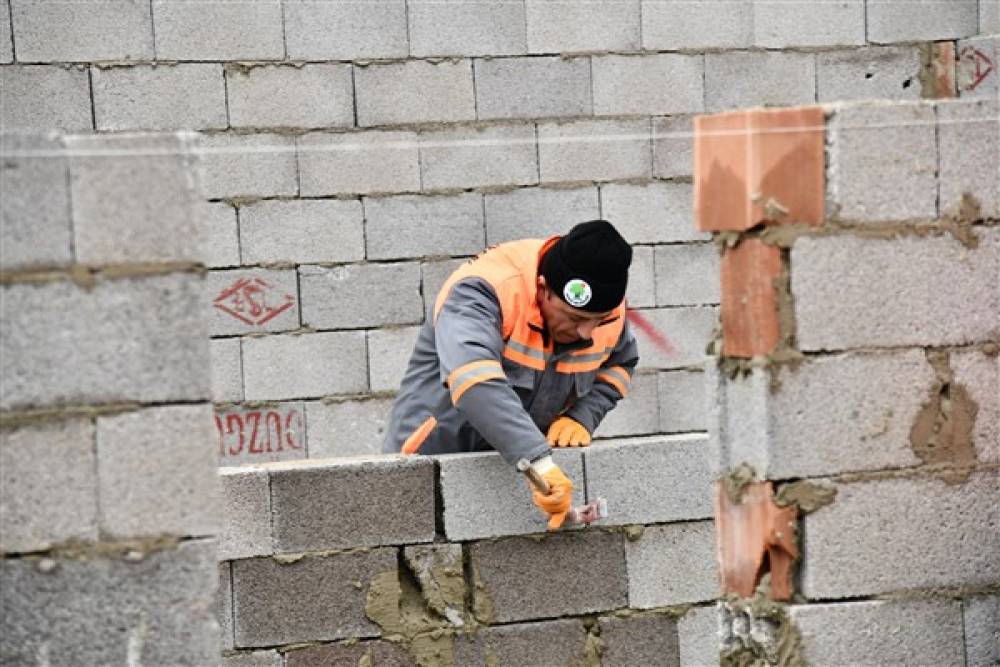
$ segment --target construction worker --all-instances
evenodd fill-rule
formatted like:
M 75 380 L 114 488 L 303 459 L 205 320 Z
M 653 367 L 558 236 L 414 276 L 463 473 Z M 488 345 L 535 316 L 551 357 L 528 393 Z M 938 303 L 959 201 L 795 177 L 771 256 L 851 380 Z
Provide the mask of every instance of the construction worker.
M 428 454 L 497 450 L 511 465 L 524 458 L 550 484 L 547 496 L 532 488 L 534 503 L 549 516 L 549 529 L 560 528 L 571 505 L 573 484 L 552 460 L 549 447 L 587 446 L 601 419 L 627 394 L 638 358 L 636 342 L 627 323 L 624 300 L 633 250 L 608 221 L 594 220 L 576 225 L 564 237 L 515 241 L 495 246 L 456 270 L 443 285 L 420 332 L 390 418 L 390 423 L 383 451 Z

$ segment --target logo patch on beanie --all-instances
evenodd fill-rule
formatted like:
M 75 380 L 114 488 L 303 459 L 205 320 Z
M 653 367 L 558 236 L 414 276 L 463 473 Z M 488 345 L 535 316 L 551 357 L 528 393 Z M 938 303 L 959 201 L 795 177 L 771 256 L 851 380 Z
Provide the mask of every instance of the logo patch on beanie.
M 565 284 L 563 291 L 563 295 L 566 302 L 570 305 L 576 307 L 582 307 L 591 301 L 592 295 L 592 291 L 590 285 L 585 281 L 581 279 L 572 279 Z

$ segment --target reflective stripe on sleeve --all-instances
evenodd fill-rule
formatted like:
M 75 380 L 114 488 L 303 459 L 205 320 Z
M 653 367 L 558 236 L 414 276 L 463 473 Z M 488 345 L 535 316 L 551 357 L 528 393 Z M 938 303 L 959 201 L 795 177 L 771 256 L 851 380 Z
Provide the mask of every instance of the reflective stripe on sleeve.
M 626 369 L 619 366 L 603 369 L 596 377 L 597 380 L 605 382 L 611 385 L 617 389 L 623 398 L 626 397 L 631 385 L 631 377 Z
M 401 452 L 405 455 L 411 455 L 417 452 L 420 447 L 425 441 L 437 423 L 435 416 L 430 416 L 407 438 L 402 447 Z
M 452 403 L 456 405 L 462 396 L 468 389 L 477 384 L 492 379 L 502 379 L 506 378 L 499 361 L 490 359 L 471 362 L 460 367 L 450 374 L 447 381 L 451 394 Z

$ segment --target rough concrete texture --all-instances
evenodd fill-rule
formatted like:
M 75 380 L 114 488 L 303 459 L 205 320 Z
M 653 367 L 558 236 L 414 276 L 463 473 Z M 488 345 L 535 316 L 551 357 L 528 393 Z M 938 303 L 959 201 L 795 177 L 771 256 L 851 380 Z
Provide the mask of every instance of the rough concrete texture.
M 371 131 L 359 133 L 310 133 L 296 138 L 302 196 L 316 196 L 346 193 L 398 192 L 417 192 L 421 187 L 417 134 L 410 132 L 380 132 Z
M 284 4 L 284 29 L 288 58 L 295 60 L 351 60 L 361 58 L 395 58 L 406 57 L 408 52 L 406 10 L 405 0 L 383 0 L 379 2 L 357 3 L 318 3 L 311 0 L 287 0 Z
M 828 102 L 867 99 L 916 100 L 921 97 L 921 87 L 919 77 L 922 67 L 921 51 L 917 46 L 901 46 L 877 47 L 816 53 L 817 65 L 817 98 L 819 102 Z
M 193 130 L 224 129 L 228 126 L 226 89 L 221 63 L 187 63 L 170 65 L 91 68 L 96 129 L 104 131 L 141 130 Z
M 738 52 L 710 53 L 705 55 L 705 110 L 710 111 L 719 111 L 751 106 L 792 106 L 814 103 L 816 93 L 815 74 L 815 61 L 812 54 L 791 52 L 766 52 Z
M 719 610 L 714 606 L 696 607 L 691 609 L 677 620 L 677 628 L 679 648 L 679 663 L 681 667 L 701 667 L 718 664 L 719 658 L 719 640 L 718 636 L 719 620 Z
M 546 517 L 532 503 L 527 480 L 495 452 L 436 456 L 439 469 L 445 534 L 450 541 L 462 541 L 508 535 L 542 532 L 546 531 Z M 574 505 L 581 505 L 586 499 L 582 459 L 578 450 L 558 450 L 553 452 L 554 461 L 574 483 Z
M 626 541 L 626 556 L 629 581 L 629 607 L 649 608 L 712 600 L 720 595 L 715 555 L 715 529 L 712 520 L 645 527 L 636 541 Z
M 583 664 L 591 654 L 587 652 L 587 632 L 579 619 L 563 619 L 550 621 L 481 628 L 476 634 L 467 637 L 460 635 L 455 644 L 454 653 L 455 665 L 514 665 L 526 667 L 544 667 L 552 665 L 570 665 Z
M 691 177 L 693 170 L 693 127 L 691 115 L 679 115 L 667 117 L 654 118 L 652 128 L 653 154 L 653 177 L 660 178 Z
M 748 47 L 752 45 L 754 29 L 752 0 L 732 0 L 725 2 L 706 2 L 692 3 L 688 0 L 661 0 L 656 2 L 644 2 L 642 8 L 642 47 L 649 49 L 707 49 Z
M 452 259 L 439 261 L 423 262 L 421 266 L 422 280 L 422 292 L 427 303 L 428 312 L 444 283 L 451 274 L 467 261 L 466 259 Z M 412 351 L 412 346 L 407 350 L 407 354 Z
M 342 394 L 355 394 L 368 390 L 364 331 L 350 331 L 276 336 L 243 339 L 244 384 L 246 401 L 261 401 L 310 398 Z M 313 363 L 322 358 L 323 364 Z
M 1000 217 L 1000 161 L 995 159 L 1000 152 L 1000 99 L 976 101 L 964 100 L 960 102 L 938 104 L 939 180 L 940 207 L 942 216 Z M 978 202 L 979 212 L 974 211 L 976 204 L 966 214 L 963 204 L 968 194 Z
M 86 70 L 56 66 L 32 66 L 12 65 L 0 68 L 0 85 L 4 92 L 4 103 L 0 112 L 0 124 L 5 132 L 34 130 L 47 133 L 55 129 L 66 132 L 89 131 L 93 129 L 92 111 L 89 98 L 89 78 Z
M 202 168 L 202 190 L 205 198 L 266 197 L 296 195 L 298 191 L 295 141 L 293 137 L 275 134 L 263 134 L 243 135 L 204 135 L 199 144 Z
M 89 419 L 68 419 L 0 431 L 0 515 L 3 519 L 3 530 L 0 536 L 0 553 L 40 551 L 58 543 L 71 540 L 92 541 L 97 539 L 97 485 L 93 425 Z
M 967 665 L 994 665 L 1000 662 L 1000 597 L 993 595 L 970 598 L 963 601 L 963 623 L 965 639 L 965 656 Z
M 811 0 L 754 0 L 754 42 L 756 46 L 772 49 L 782 49 L 792 47 L 856 46 L 865 44 L 865 0 L 842 0 L 838 2 L 815 2 Z
M 475 543 L 468 548 L 474 579 L 473 603 L 476 615 L 481 621 L 504 622 L 606 611 L 627 606 L 627 591 L 623 538 L 622 534 L 591 530 L 584 530 L 541 537 L 514 537 Z
M 538 156 L 541 181 L 546 182 L 577 181 L 602 181 L 632 178 L 647 178 L 651 175 L 650 142 L 651 133 L 649 120 L 587 120 L 562 123 L 539 123 L 538 128 Z
M 995 69 L 1000 55 L 1000 26 L 991 33 L 981 28 L 981 33 L 988 36 L 973 38 L 959 41 L 956 47 L 956 85 L 961 98 L 976 98 L 997 99 L 1000 94 L 1000 76 Z M 1000 8 L 1000 3 L 996 3 L 996 7 Z
M 285 553 L 325 549 L 352 548 L 432 541 L 435 529 L 434 464 L 431 459 L 419 457 L 380 457 L 351 459 L 342 461 L 273 463 L 267 465 L 271 482 L 271 516 L 275 551 Z
M 0 4 L 0 63 L 6 64 L 13 62 L 13 50 L 11 24 L 10 9 L 10 4 L 9 0 L 3 0 Z
M 202 249 L 205 265 L 209 268 L 220 268 L 235 267 L 240 265 L 240 243 L 236 208 L 224 202 L 204 204 L 202 213 L 198 216 L 204 226 L 202 236 L 205 240 Z
M 281 652 L 273 651 L 252 651 L 242 652 L 230 655 L 224 655 L 222 658 L 221 667 L 283 667 L 283 660 Z
M 424 196 L 408 196 L 366 199 L 364 203 L 365 235 L 368 259 L 376 260 L 440 256 L 471 255 L 481 252 L 485 246 L 485 228 L 482 196 L 476 193 L 465 193 L 455 196 L 428 197 Z
M 100 524 L 103 535 L 122 537 L 169 535 L 185 536 L 214 535 L 221 524 L 214 510 L 219 502 L 216 453 L 206 445 L 214 440 L 211 409 L 208 404 L 149 408 L 116 416 L 98 417 L 96 430 L 97 472 L 99 484 Z
M 389 415 L 394 399 L 376 399 L 336 402 L 309 402 L 306 406 L 309 435 L 309 455 L 313 458 L 321 458 L 372 455 L 380 453 L 387 428 Z
M 229 339 L 214 339 L 210 341 L 212 387 L 212 399 L 216 402 L 238 402 L 243 400 L 241 349 L 240 339 L 235 338 Z
M 216 411 L 215 422 L 218 439 L 219 466 L 235 466 L 305 458 L 307 449 L 307 439 L 304 404 L 300 402 L 288 402 L 259 406 L 240 407 Z
M 803 534 L 802 592 L 811 599 L 832 599 L 908 589 L 947 586 L 973 586 L 994 583 L 1000 578 L 1000 562 L 994 557 L 1000 547 L 1000 535 L 995 529 L 999 519 L 996 501 L 997 472 L 973 473 L 965 483 L 951 484 L 932 478 L 882 479 L 838 484 L 836 502 L 805 517 Z M 891 509 L 893 520 L 886 520 L 886 509 Z
M 601 667 L 630 667 L 640 665 L 659 665 L 670 666 L 679 665 L 677 621 L 667 614 L 654 614 L 619 617 L 601 617 L 598 623 L 600 630 L 600 640 L 603 647 L 601 654 Z
M 211 336 L 218 336 L 287 331 L 300 328 L 297 278 L 294 269 L 234 269 L 208 272 L 204 282 L 202 301 L 206 308 L 198 314 L 206 314 Z
M 979 30 L 981 34 L 995 34 L 1000 33 L 1000 0 L 980 0 L 979 5 Z
M 147 60 L 153 58 L 153 33 L 149 4 L 127 0 L 110 0 L 93 5 L 82 5 L 74 3 L 56 3 L 33 0 L 20 0 L 11 4 L 14 40 L 17 45 L 17 59 L 23 62 L 72 62 L 130 60 Z
M 693 212 L 693 187 L 687 183 L 652 182 L 644 185 L 620 184 L 607 184 L 600 187 L 602 212 L 603 217 L 613 222 L 625 238 L 631 243 L 663 243 L 710 240 L 711 234 L 697 231 L 691 223 Z
M 705 380 L 703 373 L 688 371 L 671 371 L 658 373 L 658 385 L 660 428 L 662 432 L 670 433 L 690 431 L 705 431 L 708 425 Z
M 879 240 L 847 236 L 799 239 L 791 252 L 791 291 L 796 304 L 797 338 L 801 350 L 834 350 L 865 346 L 944 345 L 994 341 L 1000 338 L 1000 323 L 995 314 L 1000 311 L 1000 292 L 996 278 L 1000 270 L 1000 229 L 977 229 L 978 247 L 971 250 L 949 236 Z
M 421 327 L 385 328 L 368 331 L 368 355 L 370 388 L 373 392 L 384 391 L 398 391 Z M 433 301 L 435 295 L 424 290 L 425 299 L 429 302 Z
M 152 137 L 135 134 L 111 136 L 82 135 L 66 137 L 65 144 L 70 156 L 71 192 L 75 258 L 79 262 L 92 265 L 155 262 L 203 262 L 203 225 L 198 217 L 203 213 L 194 173 L 197 163 L 193 153 L 196 149 L 196 137 L 190 133 Z
M 558 53 L 596 51 L 632 51 L 640 47 L 640 0 L 599 0 L 574 5 L 544 0 L 526 0 L 527 44 L 529 53 Z
M 72 224 L 71 217 L 68 160 L 62 155 L 63 143 L 56 135 L 3 134 L 2 139 L 2 152 L 3 166 L 0 170 L 0 190 L 6 194 L 0 203 L 0 269 L 5 271 L 53 266 L 64 266 L 72 263 Z
M 383 263 L 344 265 L 331 268 L 308 265 L 299 267 L 299 284 L 302 301 L 302 325 L 322 329 L 354 328 L 393 325 L 419 324 L 423 317 L 423 305 L 420 293 L 420 264 L 416 262 Z M 378 304 L 379 308 L 365 308 L 362 304 Z
M 633 246 L 632 262 L 629 268 L 628 285 L 625 297 L 630 308 L 647 308 L 656 306 L 655 289 L 656 280 L 654 262 L 654 248 L 650 246 Z
M 216 592 L 216 616 L 219 625 L 220 643 L 220 648 L 225 651 L 233 648 L 234 642 L 232 590 L 231 563 L 227 561 L 218 563 L 218 588 Z
M 947 2 L 923 1 L 918 10 L 893 0 L 867 0 L 867 39 L 873 43 L 883 43 L 942 40 L 966 37 L 977 34 L 978 26 L 978 0 L 951 0 Z
M 368 65 L 356 68 L 354 76 L 357 99 L 357 125 L 362 126 L 374 126 L 412 123 L 468 121 L 476 118 L 475 87 L 473 81 L 473 66 L 470 60 L 436 62 L 432 61 L 415 60 L 410 61 Z
M 230 124 L 233 128 L 244 127 L 283 127 L 302 128 L 325 127 L 352 127 L 355 119 L 355 104 L 352 67 L 345 64 L 317 63 L 298 66 L 263 66 L 246 70 L 236 67 L 226 69 L 226 87 Z
M 788 613 L 802 637 L 801 656 L 808 664 L 869 665 L 943 665 L 982 664 L 964 661 L 961 603 L 950 600 L 931 600 L 891 601 L 885 600 L 812 605 L 796 605 L 788 608 Z
M 260 647 L 308 641 L 327 641 L 352 637 L 378 637 L 381 631 L 365 615 L 366 600 L 374 578 L 383 573 L 397 573 L 397 549 L 382 548 L 330 555 L 308 555 L 289 562 L 282 562 L 271 557 L 232 561 L 235 634 L 235 646 L 239 648 Z
M 349 639 L 348 641 L 292 649 L 284 653 L 285 659 L 284 667 L 354 667 L 367 664 L 373 667 L 412 667 L 415 663 L 410 655 L 401 644 L 390 641 L 360 641 Z
M 252 3 L 232 3 L 225 0 L 206 0 L 196 5 L 168 0 L 153 0 L 152 4 L 156 43 L 156 58 L 166 60 L 279 60 L 285 57 L 282 15 L 281 0 L 258 0 Z
M 642 353 L 639 363 L 639 369 L 673 369 L 700 366 L 705 356 L 704 349 L 707 341 L 711 340 L 712 332 L 718 320 L 718 308 L 714 306 L 701 306 L 652 309 L 645 309 L 638 312 L 653 328 L 668 340 L 671 350 L 659 349 L 643 331 L 634 326 L 636 337 Z
M 5 592 L 0 600 L 0 660 L 5 664 L 47 664 L 55 666 L 110 664 L 215 664 L 219 659 L 219 635 L 215 617 L 217 574 L 213 541 L 200 540 L 145 554 L 138 559 L 103 558 L 63 559 L 28 558 L 3 561 L 0 567 L 0 588 Z
M 203 281 L 196 274 L 174 274 L 140 279 L 98 280 L 89 293 L 69 282 L 6 285 L 0 288 L 0 367 L 5 383 L 0 405 L 4 409 L 86 403 L 91 404 L 130 401 L 206 400 L 210 395 L 208 334 L 198 305 Z
M 407 0 L 407 12 L 409 27 L 410 55 L 416 57 L 452 55 L 470 56 L 485 55 L 515 55 L 526 53 L 526 16 L 523 2 L 507 2 L 471 5 L 460 0 Z
M 219 472 L 222 499 L 220 516 L 222 525 L 218 537 L 218 557 L 220 561 L 266 555 L 274 552 L 271 536 L 270 480 L 267 471 L 256 467 L 242 466 L 237 468 L 222 468 Z
M 706 440 L 703 436 L 657 436 L 629 441 L 597 443 L 584 450 L 584 463 L 586 467 L 588 501 L 602 496 L 607 499 L 609 515 L 600 525 L 625 525 L 708 518 L 712 515 L 711 481 Z
M 348 262 L 364 260 L 364 214 L 361 203 L 355 200 L 342 201 L 330 200 L 285 200 L 281 201 L 263 201 L 239 207 L 239 235 L 242 259 L 245 264 L 333 262 Z
M 600 217 L 598 189 L 594 187 L 568 189 L 536 188 L 521 188 L 505 193 L 484 195 L 487 245 L 525 238 L 546 238 L 550 236 L 564 234 L 575 224 Z M 616 224 L 620 231 L 622 225 Z
M 420 173 L 422 186 L 426 189 L 461 188 L 525 185 L 538 183 L 538 171 L 534 125 L 495 126 L 486 128 L 462 128 L 430 131 L 420 134 Z
M 592 58 L 594 115 L 649 115 L 700 112 L 704 110 L 704 97 L 705 61 L 701 55 L 655 54 L 639 56 L 627 56 L 611 55 Z
M 702 244 L 668 245 L 656 247 L 655 256 L 656 288 L 656 305 L 665 306 L 719 304 L 720 300 L 720 283 L 715 277 L 719 274 L 720 260 L 717 245 Z
M 627 397 L 608 413 L 595 431 L 593 435 L 601 438 L 644 435 L 659 432 L 659 406 L 657 377 L 655 373 L 635 374 L 632 380 L 632 384 Z
M 479 119 L 518 118 L 531 118 L 551 116 L 572 116 L 591 115 L 594 110 L 591 89 L 591 63 L 589 58 L 535 57 L 521 58 L 485 59 L 475 61 L 476 112 Z
M 991 356 L 976 350 L 953 351 L 950 356 L 950 366 L 954 373 L 954 382 L 963 387 L 967 393 L 969 398 L 978 408 L 972 434 L 978 461 L 985 463 L 1000 463 L 1000 356 Z
M 827 151 L 826 194 L 827 218 L 862 224 L 896 221 L 935 219 L 937 215 L 937 152 L 934 106 L 917 103 L 884 105 L 868 104 L 837 107 L 827 125 Z M 885 182 L 892 182 L 894 187 L 885 187 Z

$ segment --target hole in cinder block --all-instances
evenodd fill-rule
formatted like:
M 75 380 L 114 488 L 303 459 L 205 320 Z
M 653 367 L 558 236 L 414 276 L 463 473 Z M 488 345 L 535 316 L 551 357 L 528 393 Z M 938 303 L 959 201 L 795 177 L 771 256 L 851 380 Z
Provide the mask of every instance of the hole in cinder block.
M 913 80 L 914 79 L 910 78 L 903 82 L 902 87 L 904 89 L 908 89 L 912 84 Z

